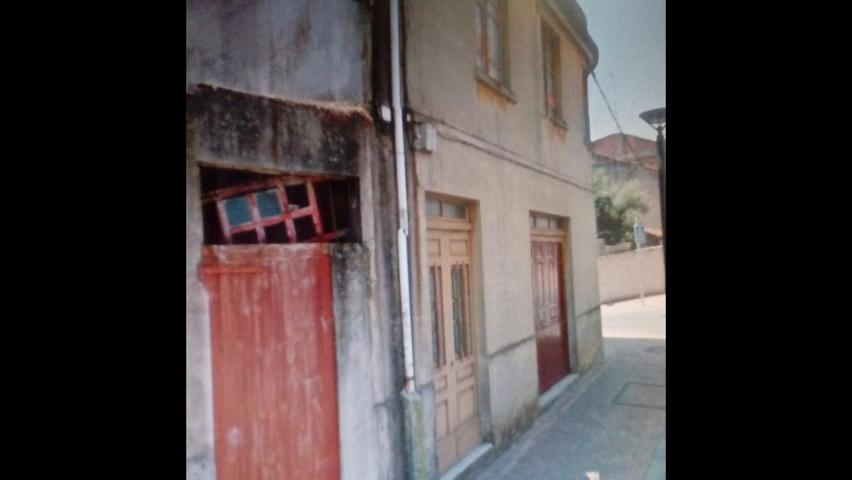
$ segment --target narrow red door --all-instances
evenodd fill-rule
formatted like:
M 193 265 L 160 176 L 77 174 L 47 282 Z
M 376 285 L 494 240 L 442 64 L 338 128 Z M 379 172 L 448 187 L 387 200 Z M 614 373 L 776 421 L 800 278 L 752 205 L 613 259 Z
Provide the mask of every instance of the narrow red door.
M 532 269 L 533 299 L 535 320 L 539 382 L 539 389 L 542 394 L 569 373 L 569 365 L 566 309 L 564 291 L 561 242 L 547 240 L 537 241 L 533 239 L 531 248 L 532 256 Z
M 202 275 L 210 298 L 217 478 L 221 480 L 339 479 L 338 418 L 330 257 L 325 244 L 209 246 L 203 252 Z

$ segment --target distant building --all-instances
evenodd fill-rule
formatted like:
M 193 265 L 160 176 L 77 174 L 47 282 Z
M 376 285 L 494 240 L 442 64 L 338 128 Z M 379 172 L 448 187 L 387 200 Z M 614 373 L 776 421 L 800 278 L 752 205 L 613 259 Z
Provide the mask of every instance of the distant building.
M 592 143 L 592 149 L 594 160 L 594 168 L 596 172 L 602 172 L 614 185 L 622 185 L 633 180 L 637 182 L 646 202 L 648 209 L 640 219 L 645 228 L 648 245 L 655 245 L 660 243 L 662 235 L 659 187 L 659 172 L 657 148 L 655 141 L 634 136 L 617 133 L 600 138 Z

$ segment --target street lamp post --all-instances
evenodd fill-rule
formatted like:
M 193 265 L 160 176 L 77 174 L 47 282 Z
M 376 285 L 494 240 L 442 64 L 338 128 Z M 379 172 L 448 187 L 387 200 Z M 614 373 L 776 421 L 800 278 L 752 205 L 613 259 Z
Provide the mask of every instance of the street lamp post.
M 660 194 L 661 216 L 663 243 L 664 266 L 666 262 L 666 217 L 665 210 L 666 206 L 665 161 L 665 140 L 663 135 L 663 131 L 666 126 L 666 108 L 662 107 L 644 112 L 640 114 L 641 118 L 657 131 L 657 138 L 656 138 L 659 160 L 659 182 Z

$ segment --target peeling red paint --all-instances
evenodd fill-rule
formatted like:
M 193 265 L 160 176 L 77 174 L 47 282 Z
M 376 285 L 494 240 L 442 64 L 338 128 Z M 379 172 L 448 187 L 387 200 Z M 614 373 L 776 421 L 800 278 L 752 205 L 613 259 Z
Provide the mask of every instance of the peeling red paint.
M 330 256 L 327 244 L 204 246 L 201 269 L 202 277 L 210 297 L 213 370 L 216 460 L 218 480 L 339 479 L 340 473 L 336 361 Z

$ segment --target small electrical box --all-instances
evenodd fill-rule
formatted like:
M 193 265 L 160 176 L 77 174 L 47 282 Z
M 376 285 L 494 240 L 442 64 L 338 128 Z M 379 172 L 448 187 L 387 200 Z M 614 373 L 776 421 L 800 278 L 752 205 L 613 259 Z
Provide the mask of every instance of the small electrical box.
M 429 153 L 435 152 L 437 145 L 437 131 L 434 125 L 427 123 L 421 123 L 416 123 L 415 130 L 415 136 L 414 148 L 417 150 Z
M 391 108 L 386 105 L 381 105 L 380 109 L 380 113 L 381 117 L 384 122 L 389 123 L 392 121 L 392 112 Z

